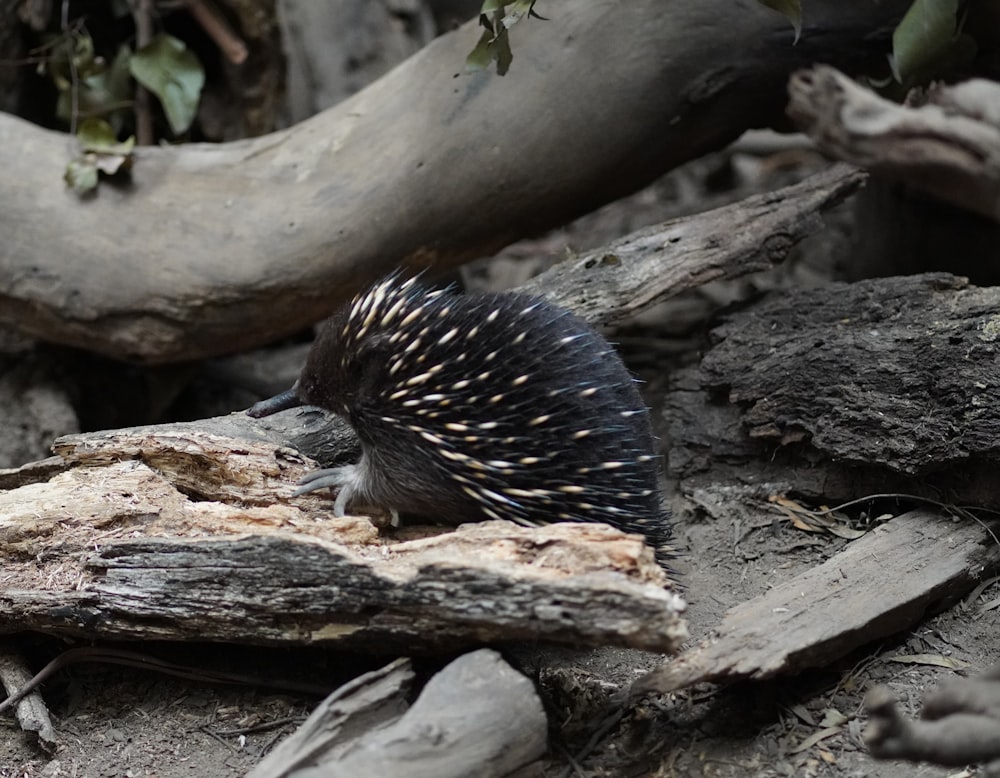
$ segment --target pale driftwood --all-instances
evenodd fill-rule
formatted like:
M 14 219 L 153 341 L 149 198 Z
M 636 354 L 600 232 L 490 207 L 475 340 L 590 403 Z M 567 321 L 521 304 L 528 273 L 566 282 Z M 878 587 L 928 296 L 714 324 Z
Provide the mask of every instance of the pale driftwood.
M 1000 100 L 1000 83 L 974 79 L 952 87 L 940 87 L 930 92 L 927 104 L 913 107 L 899 105 L 882 98 L 829 66 L 819 66 L 795 75 L 790 82 L 789 113 L 825 152 L 891 179 L 903 181 L 944 200 L 1000 221 Z
M 273 443 L 214 434 L 188 426 L 116 431 L 60 441 L 59 448 L 73 466 L 48 479 L 0 492 L 0 586 L 5 594 L 0 633 L 33 629 L 51 634 L 112 638 L 234 641 L 256 644 L 320 644 L 388 653 L 447 650 L 494 641 L 526 639 L 585 645 L 613 644 L 669 652 L 684 639 L 683 603 L 641 539 L 601 525 L 557 525 L 532 530 L 501 522 L 465 525 L 454 532 L 443 528 L 408 529 L 396 540 L 383 536 L 367 518 L 330 519 L 330 500 L 318 496 L 289 499 L 296 480 L 311 466 L 302 455 Z
M 827 0 L 810 3 L 809 21 L 796 45 L 788 19 L 758 3 L 742 3 L 735 12 L 729 0 L 636 0 L 624 4 L 566 0 L 550 22 L 528 21 L 512 31 L 516 65 L 504 79 L 490 72 L 460 75 L 466 55 L 480 36 L 474 22 L 439 38 L 380 80 L 333 108 L 282 132 L 245 142 L 140 149 L 128 185 L 102 186 L 94 199 L 81 204 L 62 182 L 63 171 L 75 152 L 70 138 L 0 115 L 0 155 L 6 182 L 0 201 L 0 232 L 7 238 L 0 268 L 0 320 L 35 336 L 128 359 L 162 363 L 236 351 L 291 333 L 322 318 L 364 282 L 400 265 L 446 268 L 568 219 L 638 188 L 675 165 L 726 144 L 747 128 L 783 118 L 785 80 L 796 68 L 819 60 L 853 70 L 883 56 L 891 32 L 910 0 L 849 4 Z M 733 25 L 717 22 L 737 12 Z
M 725 683 L 746 679 L 760 680 L 822 666 L 863 645 L 906 629 L 930 611 L 967 593 L 1000 559 L 1000 545 L 995 534 L 983 525 L 925 511 L 912 511 L 883 524 L 822 564 L 729 611 L 718 628 L 698 645 L 663 665 L 635 683 L 634 692 L 667 692 L 704 681 Z
M 744 310 L 730 313 L 713 332 L 714 343 L 699 368 L 677 376 L 664 411 L 670 422 L 670 464 L 687 491 L 709 484 L 745 482 L 748 472 L 755 483 L 770 482 L 819 502 L 834 504 L 873 493 L 902 492 L 966 504 L 1000 507 L 1000 489 L 993 474 L 1000 456 L 1000 375 L 997 366 L 1000 332 L 1000 289 L 971 287 L 963 279 L 943 273 L 775 292 Z
M 396 677 L 403 676 L 400 687 L 408 684 L 408 667 L 399 666 L 361 677 L 331 695 L 293 735 L 247 776 L 251 778 L 346 778 L 405 775 L 414 778 L 461 778 L 472 775 L 490 778 L 505 776 L 542 755 L 546 751 L 547 719 L 531 682 L 504 662 L 497 652 L 479 649 L 452 662 L 429 681 L 409 711 L 401 712 L 406 703 L 401 690 L 387 696 Z
M 331 759 L 354 744 L 356 737 L 395 723 L 406 711 L 415 674 L 408 659 L 398 659 L 378 670 L 367 673 L 343 685 L 328 696 L 296 731 L 282 741 L 258 763 L 245 778 L 284 778 L 295 770 L 313 763 L 320 758 Z

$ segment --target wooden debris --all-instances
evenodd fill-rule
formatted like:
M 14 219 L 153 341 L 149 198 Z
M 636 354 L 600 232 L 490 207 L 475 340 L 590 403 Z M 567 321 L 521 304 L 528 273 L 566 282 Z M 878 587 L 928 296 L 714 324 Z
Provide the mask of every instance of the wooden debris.
M 900 492 L 930 498 L 946 495 L 957 503 L 1000 508 L 1000 495 L 994 475 L 1000 452 L 1000 375 L 998 368 L 1000 289 L 971 287 L 964 278 L 936 273 L 778 292 L 725 317 L 712 333 L 714 344 L 697 368 L 678 374 L 663 410 L 669 424 L 671 470 L 685 480 L 684 491 L 708 485 L 773 483 L 777 491 L 794 492 L 818 503 L 835 504 L 873 493 Z
M 931 611 L 971 590 L 988 569 L 1000 561 L 1000 545 L 990 528 L 971 521 L 960 522 L 933 512 L 917 510 L 891 519 L 822 564 L 729 611 L 717 629 L 698 645 L 664 664 L 635 683 L 634 692 L 667 692 L 705 681 L 724 683 L 745 679 L 760 680 L 822 666 L 867 643 L 908 628 Z
M 559 264 L 520 287 L 520 291 L 541 295 L 599 325 L 621 321 L 660 301 L 715 280 L 736 278 L 750 273 L 766 270 L 782 262 L 793 247 L 823 226 L 821 215 L 840 203 L 860 187 L 866 177 L 863 172 L 841 164 L 777 191 L 748 197 L 739 202 L 643 229 L 581 256 Z
M 33 733 L 37 738 L 39 746 L 46 752 L 52 754 L 57 750 L 56 734 L 46 707 L 38 691 L 27 695 L 14 706 L 14 712 L 19 726 L 22 731 Z M 0 688 L 6 689 L 7 694 L 12 694 L 31 680 L 32 675 L 18 654 L 5 647 L 0 647 Z
M 413 675 L 405 659 L 350 682 L 327 698 L 301 727 L 248 774 L 247 778 L 349 778 L 402 775 L 421 777 L 504 776 L 544 754 L 547 746 L 547 719 L 531 682 L 504 662 L 496 651 L 480 650 L 456 659 L 429 681 L 414 704 L 406 711 L 406 693 Z

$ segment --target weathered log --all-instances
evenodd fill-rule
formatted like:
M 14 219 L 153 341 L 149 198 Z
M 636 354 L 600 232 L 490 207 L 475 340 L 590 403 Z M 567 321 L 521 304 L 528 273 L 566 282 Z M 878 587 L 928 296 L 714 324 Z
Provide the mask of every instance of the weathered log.
M 51 634 L 110 638 L 232 641 L 256 644 L 321 644 L 397 655 L 522 639 L 586 645 L 614 644 L 669 652 L 684 639 L 683 605 L 640 537 L 627 535 L 605 526 L 562 524 L 532 530 L 502 522 L 464 525 L 457 530 L 408 528 L 395 542 L 363 517 L 330 520 L 329 500 L 317 496 L 289 499 L 296 479 L 310 468 L 306 458 L 272 443 L 208 433 L 194 425 L 105 432 L 61 441 L 58 447 L 72 466 L 52 477 L 0 493 L 0 633 L 33 629 Z M 254 424 L 237 414 L 231 423 Z
M 652 304 L 718 279 L 731 279 L 772 268 L 783 261 L 794 246 L 823 227 L 821 215 L 842 202 L 865 181 L 865 173 L 840 164 L 778 191 L 751 196 L 733 204 L 642 229 L 604 246 L 558 264 L 521 286 L 518 290 L 539 295 L 572 310 L 594 324 L 615 323 L 644 310 Z
M 963 596 L 1000 561 L 1000 549 L 990 528 L 971 521 L 959 522 L 935 512 L 913 511 L 886 522 L 822 564 L 729 611 L 717 629 L 694 648 L 669 661 L 637 682 L 634 692 L 669 692 L 704 680 L 725 683 L 746 679 L 760 680 L 825 665 L 860 646 L 901 631 L 936 609 Z
M 980 79 L 931 90 L 924 105 L 903 106 L 887 101 L 828 66 L 818 66 L 791 77 L 789 113 L 823 150 L 837 157 L 891 179 L 906 182 L 934 196 L 1000 221 L 1000 108 L 1000 84 Z
M 756 2 L 636 0 L 630 4 L 567 0 L 550 23 L 533 20 L 514 29 L 515 68 L 503 79 L 490 72 L 458 74 L 478 35 L 474 22 L 440 38 L 380 80 L 333 108 L 282 132 L 245 142 L 140 149 L 128 184 L 102 186 L 94 199 L 82 204 L 63 184 L 62 173 L 73 152 L 70 138 L 0 115 L 0 154 L 7 181 L 0 202 L 0 230 L 7 238 L 0 260 L 0 321 L 40 338 L 145 362 L 168 362 L 242 350 L 300 329 L 323 317 L 367 280 L 400 265 L 445 268 L 556 224 L 637 188 L 683 161 L 724 145 L 748 128 L 782 120 L 786 76 L 803 65 L 823 60 L 851 70 L 882 56 L 890 33 L 910 0 L 871 3 L 812 2 L 799 42 L 785 18 Z M 739 23 L 716 23 L 734 12 Z
M 384 667 L 358 677 L 338 688 L 318 705 L 303 724 L 256 765 L 246 778 L 281 778 L 321 757 L 332 758 L 340 751 L 353 745 L 357 737 L 396 722 L 406 711 L 415 675 L 408 659 L 397 659 Z
M 14 712 L 21 730 L 27 732 L 33 733 L 42 749 L 49 753 L 54 753 L 57 749 L 56 733 L 51 721 L 48 710 L 37 692 L 27 695 L 14 706 Z M 27 684 L 32 675 L 16 653 L 4 646 L 0 651 L 0 690 L 5 689 L 10 695 Z

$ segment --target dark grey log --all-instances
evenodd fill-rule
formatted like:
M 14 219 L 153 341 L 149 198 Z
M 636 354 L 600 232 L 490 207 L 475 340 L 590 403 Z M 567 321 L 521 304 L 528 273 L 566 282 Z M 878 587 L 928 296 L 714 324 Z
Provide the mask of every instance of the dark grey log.
M 679 376 L 665 412 L 671 421 L 671 469 L 692 483 L 722 482 L 751 470 L 758 482 L 770 480 L 823 499 L 846 500 L 872 492 L 899 491 L 981 505 L 1000 505 L 994 473 L 1000 449 L 1000 288 L 974 288 L 959 278 L 944 273 L 777 292 L 726 317 L 712 333 L 715 345 L 707 352 L 699 369 Z

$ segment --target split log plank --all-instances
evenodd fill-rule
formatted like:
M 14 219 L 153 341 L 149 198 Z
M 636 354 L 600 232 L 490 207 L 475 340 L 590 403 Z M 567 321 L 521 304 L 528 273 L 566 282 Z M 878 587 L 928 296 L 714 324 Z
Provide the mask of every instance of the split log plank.
M 836 165 L 801 182 L 775 191 L 751 196 L 739 202 L 642 229 L 605 246 L 559 264 L 520 287 L 519 291 L 538 295 L 571 310 L 595 325 L 616 323 L 670 297 L 716 280 L 737 278 L 747 274 L 767 270 L 782 262 L 794 246 L 823 227 L 821 215 L 845 200 L 862 185 L 867 175 L 850 166 Z
M 355 732 L 364 733 L 380 729 L 397 721 L 406 712 L 415 676 L 409 659 L 397 659 L 383 667 L 355 678 L 334 691 L 315 708 L 306 721 L 274 748 L 247 774 L 246 778 L 283 778 L 301 767 L 307 766 L 320 758 L 331 758 L 354 742 Z
M 993 529 L 970 521 L 958 521 L 936 513 L 917 510 L 897 517 L 864 536 L 824 563 L 729 611 L 718 628 L 698 645 L 664 664 L 635 683 L 634 692 L 668 692 L 701 682 L 727 683 L 745 679 L 760 680 L 826 665 L 854 649 L 907 628 L 935 609 L 964 595 L 1000 561 L 1000 547 Z

